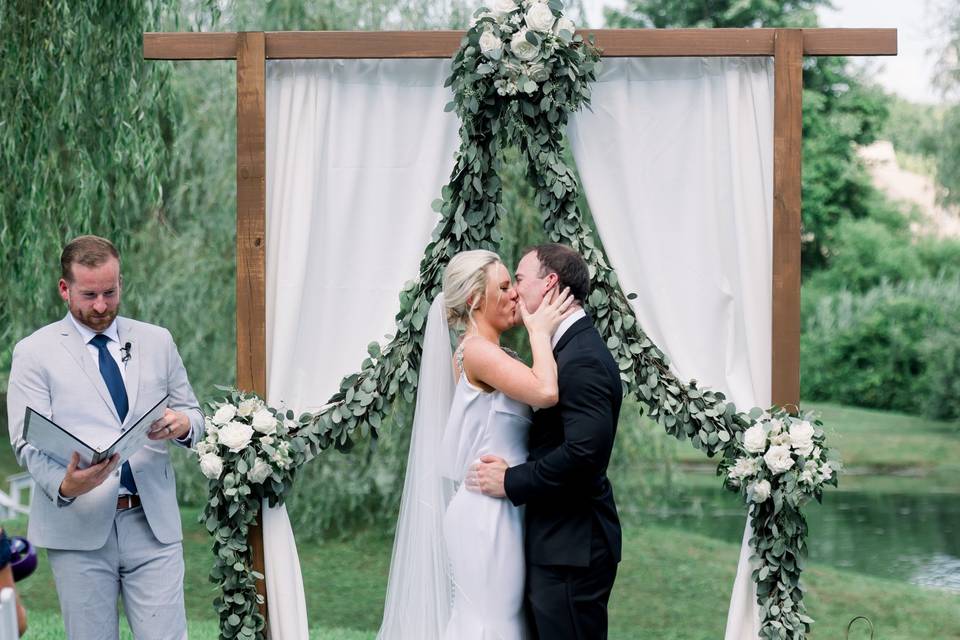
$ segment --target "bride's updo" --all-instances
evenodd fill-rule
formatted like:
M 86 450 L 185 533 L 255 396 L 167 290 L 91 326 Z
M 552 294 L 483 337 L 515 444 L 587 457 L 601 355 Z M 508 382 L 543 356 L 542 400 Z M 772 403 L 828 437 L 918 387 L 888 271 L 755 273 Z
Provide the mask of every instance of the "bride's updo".
M 464 330 L 469 322 L 472 322 L 472 314 L 478 308 L 486 289 L 489 267 L 502 261 L 496 253 L 485 250 L 471 250 L 461 252 L 452 257 L 445 270 L 443 280 L 443 289 L 448 323 L 451 328 L 460 331 Z M 472 305 L 468 300 L 472 300 Z

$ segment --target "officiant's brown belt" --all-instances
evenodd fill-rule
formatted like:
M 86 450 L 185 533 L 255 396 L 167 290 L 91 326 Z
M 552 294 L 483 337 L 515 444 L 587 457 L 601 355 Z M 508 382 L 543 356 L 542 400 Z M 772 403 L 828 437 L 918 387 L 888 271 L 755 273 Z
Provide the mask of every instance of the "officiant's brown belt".
M 121 511 L 141 506 L 141 500 L 139 495 L 120 495 L 117 500 L 117 510 Z

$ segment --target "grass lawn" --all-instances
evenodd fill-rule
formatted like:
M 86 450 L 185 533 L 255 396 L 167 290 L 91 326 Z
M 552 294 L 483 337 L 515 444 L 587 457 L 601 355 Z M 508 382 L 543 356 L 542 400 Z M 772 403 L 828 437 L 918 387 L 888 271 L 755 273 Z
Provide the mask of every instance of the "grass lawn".
M 722 637 L 739 548 L 733 545 L 669 528 L 647 527 L 626 531 L 625 551 L 611 603 L 611 639 L 699 640 Z M 912 586 L 815 565 L 805 573 L 808 590 L 808 608 L 817 620 L 812 638 L 843 638 L 847 622 L 856 615 L 866 615 L 873 621 L 882 640 L 931 638 L 960 640 L 960 595 Z M 299 550 L 314 638 L 330 640 L 372 640 L 380 620 L 392 541 L 362 534 L 353 541 L 299 544 Z M 184 512 L 187 576 L 185 588 L 192 638 L 216 638 L 217 630 L 211 603 L 215 594 L 206 576 L 210 563 L 209 538 L 195 521 L 197 510 L 187 508 Z M 52 577 L 44 561 L 38 573 L 20 585 L 22 596 L 31 614 L 32 638 L 62 638 Z M 23 532 L 24 521 L 7 523 L 13 532 Z

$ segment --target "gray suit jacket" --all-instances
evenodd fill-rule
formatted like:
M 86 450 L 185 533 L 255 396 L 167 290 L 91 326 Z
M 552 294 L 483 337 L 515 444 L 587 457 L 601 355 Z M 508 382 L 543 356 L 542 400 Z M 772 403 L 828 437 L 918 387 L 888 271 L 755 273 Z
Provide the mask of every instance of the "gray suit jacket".
M 121 317 L 116 318 L 120 344 L 131 343 L 130 358 L 126 363 L 125 383 L 130 409 L 122 425 L 113 402 L 97 366 L 68 316 L 61 320 L 46 326 L 20 341 L 14 348 L 7 398 L 10 440 L 20 465 L 29 471 L 40 491 L 35 491 L 29 519 L 28 536 L 39 547 L 69 550 L 91 550 L 100 548 L 106 541 L 114 520 L 120 483 L 119 468 L 99 487 L 66 504 L 57 498 L 66 467 L 25 442 L 22 437 L 25 408 L 29 406 L 88 443 L 111 443 L 167 393 L 169 409 L 186 413 L 193 429 L 189 447 L 204 438 L 204 418 L 172 338 L 167 329 Z M 167 544 L 182 540 L 180 514 L 176 498 L 174 473 L 168 455 L 168 441 L 151 441 L 129 459 L 147 520 L 158 541 Z

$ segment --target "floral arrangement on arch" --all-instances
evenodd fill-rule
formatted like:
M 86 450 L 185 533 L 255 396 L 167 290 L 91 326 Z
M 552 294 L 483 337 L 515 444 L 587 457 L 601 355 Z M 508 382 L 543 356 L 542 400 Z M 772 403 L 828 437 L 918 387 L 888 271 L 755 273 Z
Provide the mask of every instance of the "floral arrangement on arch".
M 255 524 L 264 498 L 272 506 L 280 503 L 293 483 L 295 472 L 306 460 L 304 443 L 294 435 L 299 426 L 292 412 L 268 407 L 257 395 L 226 387 L 217 387 L 226 394 L 221 400 L 210 403 L 205 419 L 205 438 L 195 446 L 201 472 L 209 479 L 208 488 L 209 498 L 199 518 L 213 538 L 214 563 L 209 579 L 220 586 L 221 593 L 213 603 L 220 617 L 221 637 L 255 638 L 263 636 L 264 621 L 257 608 L 263 599 L 256 593 L 256 581 L 264 576 L 253 570 L 248 542 L 249 528 Z
M 492 0 L 489 8 L 481 8 L 475 16 L 472 28 L 480 32 L 478 46 L 485 61 L 479 63 L 475 71 L 481 75 L 495 75 L 494 85 L 501 96 L 512 96 L 520 92 L 530 95 L 534 94 L 551 75 L 551 61 L 557 50 L 570 45 L 574 37 L 575 25 L 572 20 L 562 15 L 562 4 L 556 0 L 548 2 L 524 0 Z
M 742 496 L 750 508 L 752 563 L 761 620 L 761 638 L 803 638 L 813 621 L 806 613 L 800 576 L 808 554 L 806 521 L 801 508 L 812 498 L 820 502 L 825 485 L 837 486 L 841 464 L 826 445 L 822 423 L 811 413 L 796 417 L 780 407 L 770 411 L 752 410 L 749 415 L 753 422 L 733 440 L 718 468 L 718 475 L 725 475 L 724 486 Z
M 744 431 L 737 458 L 727 458 L 720 468 L 727 473 L 725 485 L 728 489 L 743 494 L 747 503 L 762 503 L 772 499 L 776 502 L 785 501 L 792 507 L 799 508 L 812 497 L 819 498 L 826 483 L 836 486 L 840 462 L 829 458 L 830 451 L 825 444 L 825 436 L 820 422 L 811 414 L 800 417 L 791 415 L 783 410 L 776 410 L 773 414 L 765 411 L 756 416 L 756 422 Z

